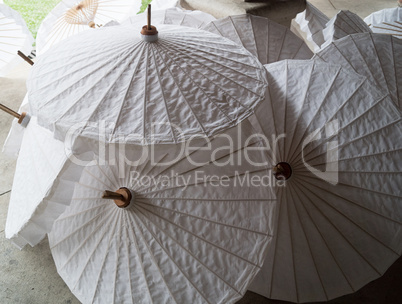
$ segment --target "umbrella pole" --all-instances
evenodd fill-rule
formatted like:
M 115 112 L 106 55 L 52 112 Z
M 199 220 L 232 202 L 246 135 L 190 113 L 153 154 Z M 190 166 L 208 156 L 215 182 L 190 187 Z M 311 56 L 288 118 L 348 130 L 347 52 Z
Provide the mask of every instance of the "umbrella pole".
M 147 24 L 148 30 L 149 30 L 153 29 L 151 27 L 151 4 L 148 4 L 147 15 Z
M 18 50 L 17 54 L 23 59 L 31 65 L 31 66 L 34 65 L 34 62 L 28 57 L 20 51 Z
M 132 197 L 130 190 L 124 187 L 119 188 L 121 189 L 116 190 L 116 192 L 105 190 L 102 195 L 103 200 L 104 199 L 112 199 L 119 208 L 124 208 L 128 206 L 130 204 Z
M 273 169 L 273 173 L 276 179 L 279 180 L 286 180 L 290 178 L 292 174 L 292 170 L 291 165 L 285 162 L 279 162 Z
M 30 119 L 30 116 L 25 112 L 24 112 L 21 114 L 18 113 L 13 110 L 2 104 L 0 104 L 0 109 L 9 114 L 13 116 L 18 119 L 18 123 L 25 127 L 27 126 Z

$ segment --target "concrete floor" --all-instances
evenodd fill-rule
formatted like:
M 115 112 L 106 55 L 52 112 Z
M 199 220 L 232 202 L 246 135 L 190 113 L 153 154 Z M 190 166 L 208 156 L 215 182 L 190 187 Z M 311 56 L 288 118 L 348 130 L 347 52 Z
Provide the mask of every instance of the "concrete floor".
M 79 302 L 71 293 L 56 271 L 50 252 L 47 240 L 45 240 L 34 248 L 27 247 L 21 251 L 12 245 L 4 236 L 4 230 L 11 187 L 16 163 L 0 153 L 0 304 L 18 303 L 29 304 L 65 303 L 74 304 Z M 386 304 L 401 303 L 402 293 L 402 259 L 399 259 L 386 273 L 383 277 L 369 284 L 355 293 L 327 302 L 332 304 L 337 303 L 350 304 L 367 303 Z M 373 0 L 350 1 L 336 0 L 311 0 L 312 3 L 331 18 L 340 9 L 348 9 L 363 17 L 379 9 L 396 6 L 396 0 L 381 1 Z M 18 108 L 26 92 L 25 81 L 30 67 L 23 62 L 8 78 L 0 78 L 0 103 L 4 103 L 14 109 Z M 270 300 L 250 292 L 237 304 L 277 304 L 286 302 Z M 0 111 L 0 147 L 2 147 L 13 118 Z M 240 0 L 185 0 L 195 6 L 200 6 L 219 7 L 214 4 L 224 2 L 231 4 Z M 223 14 L 221 9 L 218 14 Z

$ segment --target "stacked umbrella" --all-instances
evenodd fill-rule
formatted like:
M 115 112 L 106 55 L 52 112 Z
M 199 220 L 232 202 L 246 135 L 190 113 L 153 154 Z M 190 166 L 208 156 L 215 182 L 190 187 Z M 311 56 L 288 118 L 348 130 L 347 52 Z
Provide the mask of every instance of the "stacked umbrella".
M 9 209 L 6 233 L 17 245 L 36 244 L 48 233 L 52 252 L 58 271 L 72 291 L 83 302 L 189 302 L 230 303 L 241 297 L 251 283 L 251 289 L 267 297 L 298 302 L 327 300 L 354 291 L 382 274 L 402 252 L 399 241 L 402 221 L 400 185 L 402 181 L 399 165 L 402 138 L 399 93 L 400 67 L 394 59 L 400 52 L 399 43 L 391 36 L 380 36 L 371 33 L 351 35 L 333 42 L 310 61 L 283 59 L 310 59 L 312 54 L 303 41 L 286 29 L 265 18 L 244 15 L 215 20 L 208 15 L 172 9 L 154 13 L 161 24 L 155 27 L 148 23 L 138 34 L 138 16 L 132 17 L 123 25 L 82 32 L 49 49 L 46 55 L 38 58 L 28 82 L 29 101 L 33 117 L 25 132 Z M 266 185 L 248 182 L 269 177 L 274 181 Z M 27 184 L 38 190 L 34 198 Z

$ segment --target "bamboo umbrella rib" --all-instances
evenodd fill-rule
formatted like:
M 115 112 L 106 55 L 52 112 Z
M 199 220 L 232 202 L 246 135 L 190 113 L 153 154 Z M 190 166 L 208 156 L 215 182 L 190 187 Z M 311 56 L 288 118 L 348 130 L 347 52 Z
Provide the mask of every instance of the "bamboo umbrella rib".
M 178 64 L 178 68 L 182 71 L 182 73 L 186 75 L 188 79 L 191 79 L 193 83 L 197 86 L 198 89 L 203 92 L 210 102 L 215 105 L 216 109 L 218 109 L 226 118 L 229 122 L 230 119 L 227 113 L 221 109 L 205 91 L 197 82 L 197 79 L 196 79 L 190 75 L 179 65 Z M 152 48 L 152 50 L 158 52 L 159 57 L 161 58 L 166 66 L 168 66 L 167 61 L 162 57 L 161 52 L 157 49 L 159 48 Z M 169 55 L 166 51 L 165 55 L 173 62 L 175 62 L 171 55 Z M 154 56 L 154 60 L 156 58 L 155 54 Z M 241 103 L 239 105 L 244 107 Z M 173 77 L 175 76 L 171 74 L 172 78 Z M 169 71 L 171 73 L 170 68 Z M 165 103 L 166 105 L 166 100 Z
M 181 245 L 179 241 L 170 234 L 164 229 L 158 225 L 148 217 L 141 211 L 140 211 L 144 216 L 146 218 L 154 225 L 165 235 L 186 252 L 195 260 L 204 267 L 207 271 L 212 273 L 213 274 L 226 285 L 236 292 L 239 295 L 241 295 L 239 291 L 226 280 L 217 273 L 215 272 L 203 262 L 198 258 L 189 250 L 182 245 Z M 158 217 L 159 217 L 158 215 L 152 212 L 146 208 L 142 208 L 152 214 Z M 163 220 L 165 219 L 161 217 L 160 217 Z M 136 206 L 140 208 L 142 207 L 138 206 Z M 153 237 L 156 239 L 156 236 Z
M 338 259 L 336 258 L 334 253 L 331 249 L 327 241 L 323 235 L 321 231 L 314 220 L 314 218 L 311 214 L 309 210 L 304 203 L 305 201 L 301 199 L 300 194 L 301 194 L 308 199 L 308 197 L 300 187 L 296 184 L 294 188 L 298 188 L 297 194 L 300 202 L 302 204 L 300 204 L 306 212 L 311 222 L 316 230 L 319 234 L 327 249 L 336 265 L 337 265 L 338 269 L 348 284 L 352 292 L 356 291 L 351 282 L 344 271 L 339 263 Z
M 239 226 L 231 225 L 221 222 L 216 221 L 201 217 L 191 214 L 183 212 L 181 212 L 177 210 L 146 202 L 146 200 L 142 200 L 137 198 L 135 203 L 137 203 L 158 209 L 160 209 L 185 216 L 186 216 L 203 221 L 214 224 L 234 229 L 238 229 L 249 233 L 253 233 L 265 236 L 269 236 L 272 237 L 272 235 L 270 235 L 264 232 L 256 231 Z M 162 201 L 166 199 L 163 198 L 157 198 L 157 199 Z M 153 199 L 149 199 L 147 200 L 151 200 Z M 144 208 L 148 210 L 148 209 L 144 207 Z M 174 200 L 173 197 L 172 200 Z M 212 201 L 214 200 L 209 200 Z
M 321 198 L 321 202 L 324 202 L 326 206 L 331 207 L 329 208 L 336 212 L 355 226 L 361 231 L 363 232 L 385 248 L 387 249 L 397 256 L 399 256 L 399 253 L 394 249 L 380 240 L 360 225 L 352 220 L 351 218 L 341 211 L 329 203 L 328 200 L 322 200 Z M 316 185 L 311 183 L 306 180 L 300 182 L 300 183 L 306 190 L 308 189 L 304 184 L 306 183 L 313 187 L 317 187 L 318 188 Z M 320 197 L 317 195 L 312 191 L 311 192 L 314 197 L 319 199 Z M 334 193 L 326 191 L 329 195 L 334 194 Z M 368 210 L 370 209 L 363 208 L 363 210 Z M 317 205 L 313 204 L 315 205 L 317 209 L 319 209 Z M 335 225 L 331 220 L 331 224 Z M 345 201 L 345 198 L 342 199 Z M 377 269 L 378 273 L 380 272 Z

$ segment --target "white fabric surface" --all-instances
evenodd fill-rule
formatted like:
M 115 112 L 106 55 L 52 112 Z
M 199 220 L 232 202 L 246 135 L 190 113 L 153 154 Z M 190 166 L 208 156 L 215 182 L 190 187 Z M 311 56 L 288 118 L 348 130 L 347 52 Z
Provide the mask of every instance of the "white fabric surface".
M 373 13 L 366 17 L 364 20 L 370 27 L 374 33 L 392 34 L 396 37 L 402 39 L 402 10 L 401 6 L 396 8 L 393 8 L 381 10 Z
M 115 164 L 89 166 L 85 168 L 75 188 L 71 204 L 55 222 L 49 236 L 50 247 L 59 273 L 76 297 L 84 303 L 233 303 L 245 293 L 247 287 L 262 265 L 272 234 L 272 220 L 276 207 L 276 201 L 271 188 L 239 183 L 246 176 L 258 178 L 271 174 L 270 168 L 251 165 L 246 160 L 245 147 L 259 148 L 257 139 L 248 141 L 248 136 L 254 133 L 247 120 L 238 126 L 211 140 L 207 148 L 205 140 L 197 141 L 191 144 L 191 160 L 182 155 L 172 165 L 165 162 L 176 158 L 180 149 L 179 145 L 163 145 L 153 147 L 163 153 L 152 163 L 148 157 L 138 164 L 121 164 L 123 156 L 116 154 Z M 100 199 L 104 190 L 114 191 L 121 187 L 128 187 L 134 195 L 129 206 L 124 209 L 118 208 L 113 201 Z M 261 151 L 253 150 L 246 154 L 256 162 L 265 162 L 265 157 Z M 156 179 L 148 183 L 138 178 L 130 179 L 130 172 L 137 172 L 142 177 L 150 177 Z M 232 138 L 235 150 L 214 150 L 228 144 L 227 137 Z M 228 184 L 219 186 L 215 182 L 225 178 Z M 221 166 L 233 158 L 233 164 Z M 126 146 L 126 153 L 131 153 L 131 148 Z M 208 153 L 209 148 L 217 153 Z
M 5 141 L 2 149 L 2 153 L 3 153 L 9 157 L 16 159 L 18 156 L 22 141 L 25 128 L 18 123 L 18 119 L 14 119 L 11 126 L 10 130 Z M 29 107 L 27 95 L 26 94 L 23 100 L 17 113 L 29 112 Z
M 330 63 L 339 64 L 356 72 L 366 77 L 379 89 L 389 94 L 396 105 L 402 110 L 402 60 L 398 59 L 402 57 L 402 42 L 390 35 L 375 34 L 369 33 L 363 33 L 361 34 L 354 34 L 336 41 L 325 49 L 317 53 L 314 58 L 316 60 L 322 60 Z
M 151 5 L 152 9 L 155 10 L 160 10 L 169 9 L 175 7 L 181 7 L 180 5 L 180 1 L 178 0 L 152 0 Z
M 278 208 L 274 237 L 262 269 L 249 289 L 270 298 L 296 302 L 324 301 L 353 292 L 382 275 L 402 253 L 402 161 L 402 123 L 400 114 L 389 96 L 377 91 L 366 78 L 340 67 L 312 61 L 284 61 L 266 66 L 268 72 L 270 99 L 258 107 L 253 118 L 267 136 L 285 134 L 283 138 L 278 140 L 276 149 L 271 152 L 272 166 L 279 162 L 289 162 L 294 172 L 284 187 L 277 188 Z M 321 171 L 313 173 L 308 167 Z M 334 185 L 338 171 L 338 182 Z
M 263 17 L 255 16 L 247 14 L 231 16 L 226 18 L 217 20 L 210 23 L 203 27 L 203 29 L 230 39 L 236 43 L 243 46 L 255 56 L 257 57 L 262 64 L 270 63 L 286 59 L 310 59 L 313 55 L 308 47 L 303 40 L 298 37 L 287 28 L 268 19 Z
M 62 0 L 46 17 L 42 22 L 37 32 L 36 45 L 36 52 L 37 56 L 41 55 L 54 45 L 67 38 L 85 30 L 96 30 L 89 27 L 88 24 L 91 21 L 98 25 L 104 25 L 113 19 L 120 22 L 139 12 L 141 5 L 141 0 L 85 0 L 81 1 L 73 0 Z M 85 8 L 81 14 L 77 14 L 78 18 L 74 21 L 69 16 L 69 11 L 79 4 L 83 4 Z
M 324 38 L 322 32 L 326 24 L 330 20 L 327 16 L 315 7 L 310 3 L 306 1 L 306 9 L 302 12 L 296 15 L 295 19 L 295 23 L 299 26 L 300 30 L 306 34 L 307 40 L 313 44 L 315 51 L 319 49 L 324 42 Z
M 336 40 L 342 38 L 351 34 L 368 32 L 372 32 L 369 26 L 357 15 L 347 10 L 341 10 L 332 18 L 328 22 L 325 27 L 322 31 L 324 42 L 319 49 L 323 49 Z
M 38 125 L 35 117 L 32 117 L 30 122 L 23 132 L 23 138 L 15 173 L 10 200 L 5 231 L 6 237 L 20 248 L 24 247 L 27 243 L 33 246 L 42 240 L 50 230 L 54 219 L 64 211 L 65 206 L 60 202 L 55 203 L 50 199 L 44 200 L 45 196 L 51 197 L 57 187 L 56 179 L 61 169 L 68 159 L 68 152 L 65 151 L 63 143 L 54 139 L 51 132 Z M 68 193 L 63 192 L 68 200 Z
M 115 26 L 99 29 L 93 32 L 84 32 L 53 48 L 44 56 L 38 58 L 27 81 L 28 93 L 32 114 L 38 116 L 38 123 L 55 132 L 55 138 L 63 140 L 71 127 L 80 124 L 79 132 L 72 135 L 96 139 L 100 138 L 98 123 L 105 122 L 105 142 L 119 142 L 124 136 L 125 142 L 140 144 L 181 142 L 193 136 L 211 136 L 235 125 L 253 113 L 254 107 L 265 98 L 267 85 L 265 68 L 248 51 L 225 38 L 208 32 L 190 28 L 171 25 L 158 26 L 159 40 L 153 43 L 142 42 L 139 30 L 130 26 Z
M 152 8 L 151 21 L 152 25 L 167 24 L 177 25 L 191 27 L 196 28 L 200 28 L 210 22 L 216 20 L 213 16 L 207 13 L 200 11 L 183 10 L 179 8 L 170 8 L 163 10 L 153 10 Z M 122 23 L 123 25 L 130 24 L 134 26 L 141 27 L 146 24 L 146 12 L 133 16 L 132 16 Z
M 0 40 L 0 77 L 4 77 L 9 73 L 19 64 L 23 62 L 23 59 L 18 56 L 17 51 L 19 50 L 28 56 L 31 52 L 34 40 L 24 20 L 19 13 L 4 4 L 0 4 L 0 33 L 1 31 Z

